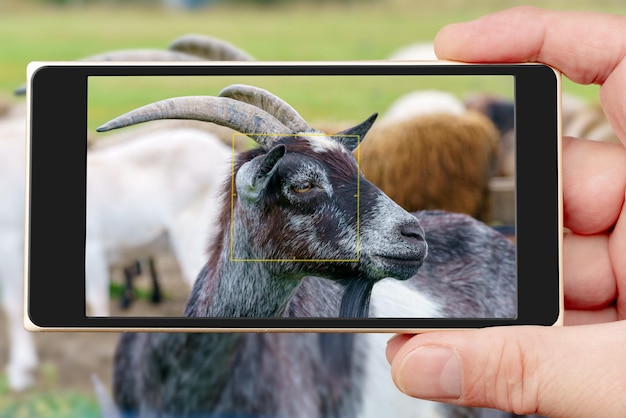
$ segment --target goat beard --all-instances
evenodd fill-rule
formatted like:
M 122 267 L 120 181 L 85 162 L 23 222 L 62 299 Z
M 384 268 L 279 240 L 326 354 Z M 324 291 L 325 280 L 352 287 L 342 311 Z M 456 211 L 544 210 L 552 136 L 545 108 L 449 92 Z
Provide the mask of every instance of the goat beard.
M 372 289 L 376 281 L 359 278 L 344 280 L 345 289 L 342 298 L 339 313 L 339 317 L 346 318 L 365 318 L 369 317 L 369 308 L 371 297 Z

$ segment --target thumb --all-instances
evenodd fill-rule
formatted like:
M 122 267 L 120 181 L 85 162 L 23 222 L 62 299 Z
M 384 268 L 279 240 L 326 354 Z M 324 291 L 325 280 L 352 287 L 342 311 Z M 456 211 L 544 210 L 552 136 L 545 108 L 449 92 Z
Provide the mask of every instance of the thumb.
M 555 417 L 623 416 L 626 405 L 626 397 L 622 395 L 626 389 L 626 321 L 607 324 L 570 327 L 542 327 L 530 326 L 490 328 L 475 330 L 430 332 L 413 336 L 403 335 L 392 338 L 387 347 L 387 357 L 390 363 L 393 380 L 399 389 L 410 396 L 465 406 L 493 408 L 518 414 L 537 414 Z

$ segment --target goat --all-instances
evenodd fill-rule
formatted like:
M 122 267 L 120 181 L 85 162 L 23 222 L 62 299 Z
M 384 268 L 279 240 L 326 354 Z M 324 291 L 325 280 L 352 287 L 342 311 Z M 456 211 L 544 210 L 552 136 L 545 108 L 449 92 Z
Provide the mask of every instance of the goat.
M 438 212 L 407 213 L 361 175 L 351 153 L 373 123 L 374 115 L 359 125 L 327 137 L 308 126 L 292 107 L 264 90 L 243 86 L 232 86 L 221 91 L 220 97 L 173 98 L 137 109 L 98 128 L 103 131 L 160 118 L 192 118 L 224 124 L 255 139 L 262 146 L 235 156 L 233 175 L 223 186 L 221 210 L 209 248 L 208 260 L 196 280 L 183 315 L 193 317 L 336 317 L 349 293 L 364 287 L 372 290 L 370 316 L 473 317 L 515 315 L 515 280 L 514 249 L 511 243 L 490 228 L 467 215 Z M 377 416 L 431 416 L 440 406 L 407 397 L 393 387 L 384 354 L 385 334 L 317 334 L 127 333 L 121 336 L 114 358 L 114 399 L 123 417 L 168 416 L 372 417 Z M 360 217 L 360 239 L 357 247 L 356 215 Z
M 234 222 L 233 231 L 243 237 L 232 241 L 230 257 L 237 259 L 288 260 L 296 259 L 305 262 L 296 264 L 296 274 L 300 278 L 315 270 L 319 276 L 326 268 L 331 276 L 343 275 L 376 271 L 381 274 L 401 277 L 412 270 L 402 270 L 401 266 L 419 265 L 426 249 L 419 223 L 369 183 L 343 166 L 355 161 L 345 148 L 355 149 L 359 135 L 373 123 L 374 116 L 353 129 L 334 135 L 337 140 L 320 139 L 324 135 L 309 128 L 303 120 L 288 121 L 293 131 L 268 118 L 266 112 L 258 114 L 259 108 L 243 102 L 254 116 L 265 123 L 259 126 L 246 125 L 240 126 L 226 118 L 235 110 L 225 106 L 234 101 L 241 106 L 242 102 L 222 97 L 217 100 L 207 97 L 208 103 L 204 106 L 221 106 L 213 113 L 222 112 L 215 121 L 246 132 L 263 132 L 248 134 L 264 146 L 244 153 L 252 162 L 235 166 L 238 199 L 235 203 L 234 213 L 241 224 Z M 276 220 L 286 218 L 273 216 L 265 220 L 259 220 L 256 211 L 250 211 L 247 206 L 265 192 L 266 182 L 280 181 L 271 177 L 279 166 L 284 170 L 278 178 L 282 183 L 274 198 L 289 201 L 294 209 L 310 206 L 320 198 L 324 211 L 295 213 L 284 225 Z M 215 264 L 220 263 L 226 271 L 244 269 L 235 276 L 246 279 L 246 287 L 254 280 L 269 281 L 275 269 L 281 270 L 283 263 L 253 263 L 249 265 L 223 262 L 221 253 L 211 253 L 209 257 Z M 377 216 L 395 215 L 399 220 L 395 223 L 386 222 L 385 241 L 372 236 L 383 232 L 375 228 L 367 229 L 368 219 L 361 210 L 360 233 L 357 238 L 357 217 L 344 215 L 347 210 L 356 210 L 357 198 L 379 206 Z M 295 132 L 309 133 L 310 151 L 326 154 L 325 165 L 316 162 L 312 157 L 304 158 L 307 150 L 302 141 L 290 141 L 281 137 Z M 338 198 L 339 189 L 343 194 L 352 193 L 353 207 L 336 207 L 331 203 Z M 269 233 L 274 230 L 281 230 L 289 239 L 268 247 L 267 243 L 278 240 Z M 287 300 L 300 282 L 284 280 L 282 287 L 293 286 L 280 298 Z M 313 225 L 302 225 L 298 222 L 306 213 L 307 219 L 324 220 L 319 229 Z M 241 100 L 239 95 L 249 93 L 243 88 L 234 88 L 223 92 Z M 323 238 L 325 243 L 324 248 L 316 248 L 306 241 Z M 299 243 L 295 238 L 297 232 L 306 232 L 309 238 Z M 374 254 L 369 250 L 376 240 L 378 245 L 387 244 Z M 230 224 L 229 214 L 222 214 L 220 224 Z M 268 229 L 256 227 L 271 221 L 276 224 Z M 248 229 L 255 230 L 255 240 L 251 240 L 247 234 Z M 199 116 L 200 109 L 182 108 Z M 340 260 L 335 263 L 316 263 L 317 260 Z M 250 316 L 250 313 L 236 311 L 236 316 Z M 355 271 L 353 265 L 357 256 L 360 260 Z M 240 304 L 230 303 L 231 308 L 238 310 Z M 104 125 L 100 130 L 109 130 L 112 125 Z M 341 188 L 332 186 L 342 179 Z M 223 288 L 218 284 L 215 289 L 218 294 Z M 274 207 L 268 206 L 260 209 L 270 211 Z M 257 292 L 256 297 L 262 298 L 262 292 Z M 192 105 L 202 106 L 201 101 Z M 397 263 L 399 257 L 405 263 Z M 253 89 L 252 95 L 259 93 Z M 272 135 L 280 135 L 276 140 Z M 274 114 L 280 110 L 272 109 Z M 276 142 L 276 146 L 267 151 Z
M 175 39 L 167 46 L 168 51 L 145 49 L 107 52 L 84 58 L 80 61 L 178 61 L 250 61 L 255 60 L 251 55 L 228 42 L 214 37 L 197 34 L 186 34 Z M 226 127 L 194 121 L 179 121 L 176 125 L 180 127 L 185 127 L 204 130 L 217 137 L 230 147 L 232 146 L 233 130 Z M 240 151 L 250 148 L 250 143 L 241 136 L 236 136 L 234 146 L 236 151 Z M 87 136 L 91 146 L 99 146 L 92 136 Z M 151 128 L 157 131 L 163 128 L 163 124 L 156 124 Z M 173 125 L 170 120 L 165 126 L 170 127 Z M 127 136 L 119 135 L 124 141 Z M 105 141 L 107 146 L 112 141 Z
M 466 109 L 464 103 L 451 93 L 438 90 L 418 90 L 406 94 L 396 99 L 383 114 L 380 122 L 386 124 L 399 123 L 420 115 L 427 115 L 441 113 L 456 115 L 461 115 L 465 113 Z
M 202 61 L 201 57 L 196 56 L 175 51 L 168 51 L 148 49 L 131 49 L 127 50 L 119 50 L 101 53 L 79 59 L 78 61 L 92 62 L 109 61 L 132 61 L 145 62 L 158 61 Z M 14 94 L 18 96 L 26 95 L 26 85 L 22 85 L 14 89 Z
M 214 137 L 202 131 L 176 128 L 143 135 L 137 132 L 134 140 L 107 147 L 91 150 L 87 155 L 87 210 L 85 263 L 87 282 L 87 299 L 96 316 L 107 314 L 109 277 L 108 270 L 111 265 L 127 266 L 139 257 L 173 251 L 178 261 L 185 279 L 190 287 L 203 263 L 205 242 L 198 238 L 198 225 L 211 209 L 217 179 L 227 167 L 219 164 L 230 156 L 232 151 Z
M 139 137 L 152 135 L 161 136 L 164 131 L 169 132 L 173 130 L 187 130 L 191 129 L 205 132 L 232 148 L 235 153 L 251 148 L 250 141 L 240 135 L 234 137 L 231 129 L 213 124 L 209 124 L 196 121 L 173 121 L 169 120 L 156 123 L 151 126 L 142 127 L 142 129 L 119 134 L 109 137 L 105 140 L 98 140 L 92 135 L 88 135 L 88 150 L 91 152 L 132 141 Z M 151 302 L 158 303 L 162 298 L 157 271 L 153 256 L 147 256 L 133 262 L 126 266 L 118 266 L 123 268 L 124 285 L 120 300 L 120 307 L 125 309 L 130 306 L 134 298 L 134 278 L 140 274 L 144 267 L 146 268 L 152 285 Z M 188 284 L 193 283 L 194 274 L 185 276 Z
M 14 390 L 23 390 L 32 384 L 32 372 L 36 369 L 38 362 L 32 335 L 23 328 L 23 299 L 24 221 L 24 200 L 25 186 L 24 182 L 25 164 L 25 144 L 24 140 L 26 124 L 25 114 L 16 109 L 11 116 L 7 115 L 0 120 L 0 194 L 3 200 L 0 212 L 0 252 L 2 259 L 0 266 L 0 285 L 1 305 L 5 313 L 10 343 L 7 370 L 8 385 Z
M 152 49 L 138 49 L 118 50 L 96 54 L 79 59 L 79 61 L 91 62 L 110 61 L 130 61 L 147 62 L 170 61 L 247 61 L 254 60 L 250 55 L 231 44 L 223 40 L 209 36 L 189 34 L 181 36 L 170 43 L 168 50 Z M 14 89 L 14 94 L 23 96 L 26 92 L 24 85 Z
M 490 178 L 495 172 L 498 159 L 496 152 L 505 141 L 498 141 L 496 128 L 488 119 L 468 110 L 463 102 L 450 93 L 436 90 L 419 90 L 404 95 L 393 102 L 383 115 L 380 122 L 368 134 L 367 141 L 359 148 L 360 166 L 366 177 L 405 209 L 411 211 L 427 209 L 439 209 L 465 213 L 484 221 L 490 220 L 491 201 Z M 383 151 L 387 158 L 379 158 Z M 506 140 L 507 150 L 511 148 Z
M 21 102 L 9 107 L 0 120 L 0 195 L 4 199 L 0 215 L 0 252 L 2 259 L 0 270 L 0 283 L 1 305 L 6 314 L 6 320 L 8 325 L 9 351 L 7 370 L 9 388 L 14 391 L 23 391 L 34 383 L 33 373 L 37 368 L 38 360 L 32 336 L 23 329 L 23 281 L 24 239 L 23 235 L 24 217 L 24 176 L 26 112 Z M 93 253 L 90 260 L 94 263 L 87 268 L 99 272 L 93 279 L 86 271 L 86 284 L 89 289 L 88 302 L 91 312 L 96 315 L 108 315 L 109 280 L 107 263 L 111 261 L 111 257 L 106 257 L 102 256 L 95 261 Z M 83 58 L 82 61 L 122 61 L 126 60 L 139 61 L 195 61 L 211 59 L 207 57 L 199 57 L 175 51 L 141 50 L 112 51 Z M 191 260 L 182 264 L 188 265 L 184 269 L 190 283 L 195 276 L 197 267 Z M 118 257 L 123 249 L 117 248 L 118 259 L 125 260 L 131 265 L 135 260 L 128 256 Z M 192 136 L 206 138 L 211 135 L 196 130 Z M 19 95 L 27 93 L 25 87 L 20 87 L 14 92 Z M 184 258 L 191 258 L 190 251 L 182 251 Z M 99 246 L 109 248 L 113 244 L 109 242 Z M 189 224 L 190 220 L 181 220 L 180 224 Z M 230 148 L 224 145 L 219 148 L 226 149 L 230 154 Z M 147 254 L 134 252 L 139 257 Z M 112 169 L 113 174 L 118 170 L 117 166 Z M 154 143 L 149 146 L 154 153 Z M 196 258 L 201 260 L 202 252 Z M 90 248 L 94 247 L 94 243 L 90 243 Z M 194 244 L 200 248 L 202 244 Z M 205 177 L 203 181 L 211 180 Z M 226 43 L 220 45 L 227 47 Z
M 248 54 L 229 43 L 217 38 L 201 35 L 184 35 L 174 40 L 168 47 L 168 51 L 146 49 L 126 50 L 107 52 L 83 58 L 79 61 L 197 61 L 208 60 L 212 61 L 223 60 L 253 60 Z M 207 124 L 191 123 L 178 123 L 175 127 L 203 129 L 216 136 L 230 146 L 232 135 L 232 130 L 215 126 L 207 128 Z M 125 141 L 131 138 L 135 133 L 128 136 L 121 135 L 114 140 L 103 141 L 106 147 L 117 141 Z M 92 136 L 88 136 L 89 147 L 93 149 L 103 145 L 103 143 L 96 144 Z M 238 141 L 234 147 L 239 150 L 248 147 L 242 142 Z M 17 89 L 16 94 L 25 93 L 23 89 Z M 171 122 L 166 128 L 174 128 Z M 164 129 L 161 125 L 158 129 Z
M 366 178 L 379 187 L 391 198 L 408 211 L 438 209 L 468 214 L 482 221 L 489 221 L 491 207 L 489 181 L 494 170 L 498 140 L 498 133 L 492 122 L 478 112 L 466 112 L 462 115 L 439 113 L 417 116 L 400 120 L 394 118 L 388 123 L 382 123 L 372 128 L 360 149 L 360 166 Z
M 146 223 L 148 214 L 158 206 L 148 207 L 149 202 L 157 204 L 145 196 L 148 191 L 140 177 L 124 178 L 129 170 L 149 169 L 140 155 L 160 155 L 173 161 L 177 157 L 182 158 L 179 178 L 205 165 L 206 157 L 194 165 L 199 156 L 188 154 L 193 150 L 214 155 L 221 161 L 231 154 L 231 149 L 204 131 L 174 129 L 161 131 L 161 135 L 185 136 L 177 141 L 151 133 L 142 137 L 137 133 L 137 141 L 130 141 L 103 149 L 89 151 L 88 158 L 90 213 L 87 241 L 86 272 L 87 299 L 90 310 L 95 315 L 108 315 L 109 283 L 109 269 L 114 266 L 125 267 L 146 254 L 152 255 L 164 250 L 171 251 L 164 240 L 154 241 L 147 237 L 147 246 L 141 251 L 127 247 L 130 243 L 121 239 L 136 231 L 128 230 L 120 218 L 108 225 L 102 224 L 123 208 L 133 207 L 134 212 L 126 212 L 130 218 L 133 213 Z M 0 192 L 4 203 L 0 212 L 0 253 L 3 261 L 0 270 L 1 303 L 6 315 L 10 345 L 7 373 L 11 390 L 22 391 L 33 384 L 32 374 L 38 363 L 33 338 L 22 326 L 23 306 L 24 191 L 25 149 L 24 139 L 26 122 L 25 114 L 0 119 Z M 195 242 L 198 219 L 194 216 L 202 216 L 199 199 L 210 196 L 210 188 L 215 184 L 216 168 L 207 167 L 201 176 L 194 178 L 192 184 L 195 190 L 181 190 L 171 195 L 172 202 L 160 202 L 172 211 L 174 207 L 170 203 L 187 196 L 187 203 L 178 200 L 179 213 L 177 219 L 172 212 L 158 230 L 153 226 L 157 235 L 169 229 L 174 235 L 176 251 L 183 256 L 179 261 L 190 286 L 204 259 L 204 242 Z M 123 196 L 117 194 L 107 202 L 101 201 L 104 192 L 117 185 L 130 194 Z M 136 162 L 132 167 L 122 168 L 122 159 L 127 163 L 134 154 Z M 194 242 L 180 243 L 193 232 Z M 162 244 L 159 248 L 149 247 L 153 244 Z M 139 207 L 132 199 L 140 201 Z M 157 167 L 155 159 L 152 168 Z M 117 177 L 117 183 L 110 180 Z M 194 229 L 187 232 L 192 224 Z M 132 239 L 139 239 L 137 234 Z

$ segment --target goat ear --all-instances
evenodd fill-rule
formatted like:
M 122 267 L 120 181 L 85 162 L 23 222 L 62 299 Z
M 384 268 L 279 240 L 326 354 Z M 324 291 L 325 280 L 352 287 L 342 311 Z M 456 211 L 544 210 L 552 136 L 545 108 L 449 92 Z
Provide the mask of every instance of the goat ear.
M 277 169 L 278 163 L 286 153 L 286 146 L 281 144 L 273 147 L 265 154 L 256 157 L 250 161 L 242 165 L 237 174 L 235 180 L 237 193 L 241 198 L 252 201 L 256 201 L 261 193 L 266 187 L 270 179 Z
M 337 141 L 344 145 L 350 152 L 354 151 L 359 144 L 364 138 L 367 133 L 375 121 L 379 113 L 373 113 L 370 117 L 360 124 L 335 134 L 331 136 Z

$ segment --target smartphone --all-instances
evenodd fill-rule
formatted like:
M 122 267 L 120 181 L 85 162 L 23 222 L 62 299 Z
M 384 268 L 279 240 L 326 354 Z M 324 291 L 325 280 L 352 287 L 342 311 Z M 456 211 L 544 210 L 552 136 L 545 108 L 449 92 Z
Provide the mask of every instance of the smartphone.
M 563 310 L 560 115 L 560 73 L 542 64 L 465 64 L 449 62 L 370 61 L 366 62 L 200 62 L 196 63 L 34 62 L 27 67 L 28 120 L 25 291 L 25 327 L 34 331 L 147 331 L 408 332 L 507 325 L 560 325 Z M 155 279 L 169 286 L 163 297 L 179 304 L 146 312 L 113 308 L 110 293 L 115 273 L 156 259 Z

